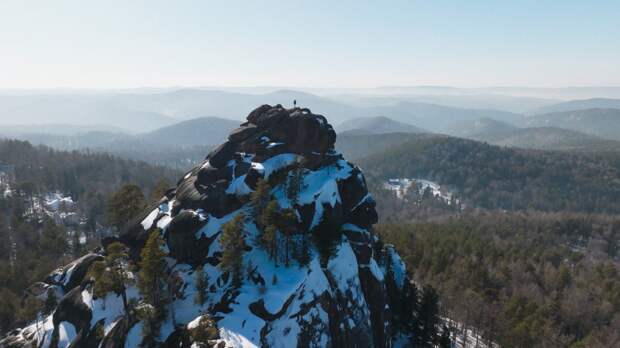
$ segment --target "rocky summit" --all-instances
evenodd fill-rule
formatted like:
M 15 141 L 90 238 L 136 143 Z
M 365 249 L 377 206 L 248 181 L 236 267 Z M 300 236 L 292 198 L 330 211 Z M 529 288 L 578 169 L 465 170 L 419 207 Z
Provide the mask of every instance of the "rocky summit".
M 391 246 L 382 244 L 372 227 L 378 219 L 373 198 L 369 195 L 362 171 L 334 149 L 336 134 L 326 118 L 307 109 L 264 105 L 250 112 L 245 123 L 229 134 L 227 141 L 212 151 L 201 164 L 190 171 L 156 204 L 130 222 L 117 236 L 104 238 L 101 247 L 53 273 L 30 288 L 26 296 L 45 298 L 54 293 L 59 300 L 53 309 L 25 328 L 14 330 L 0 340 L 0 347 L 268 347 L 392 347 L 406 341 L 408 333 L 401 313 L 409 284 L 404 264 Z M 162 241 L 158 246 L 165 261 L 165 299 L 161 300 L 157 325 L 147 327 L 143 309 L 149 305 L 144 286 L 139 286 L 142 259 L 153 235 Z M 95 291 L 97 279 L 90 270 L 93 264 L 108 259 L 111 244 L 127 246 L 127 261 L 121 263 L 125 277 L 122 289 L 108 292 Z M 266 192 L 270 205 L 266 208 L 290 216 L 287 225 L 271 224 L 267 213 L 257 216 L 259 187 Z M 194 333 L 207 317 L 215 331 L 207 339 Z M 234 221 L 238 221 L 238 240 L 231 242 L 225 231 L 234 231 Z M 206 290 L 201 299 L 196 299 L 201 287 Z

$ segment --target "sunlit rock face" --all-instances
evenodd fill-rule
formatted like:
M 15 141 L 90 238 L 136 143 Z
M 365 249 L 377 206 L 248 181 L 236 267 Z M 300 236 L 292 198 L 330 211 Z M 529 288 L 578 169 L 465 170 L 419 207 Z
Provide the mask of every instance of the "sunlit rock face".
M 103 247 L 117 240 L 130 247 L 131 264 L 135 264 L 149 234 L 154 230 L 162 234 L 169 273 L 179 281 L 166 309 L 156 340 L 161 347 L 196 347 L 190 334 L 202 315 L 207 314 L 216 322 L 220 337 L 210 342 L 215 347 L 395 347 L 404 338 L 392 313 L 403 297 L 399 294 L 408 282 L 404 265 L 392 247 L 383 245 L 371 229 L 378 219 L 373 198 L 369 195 L 362 171 L 344 159 L 334 148 L 336 134 L 326 118 L 307 109 L 263 105 L 251 112 L 244 123 L 230 134 L 227 141 L 210 153 L 203 162 L 189 172 L 155 205 L 136 218 L 116 237 L 103 240 Z M 104 255 L 104 247 L 55 272 L 33 289 L 33 296 L 45 297 L 48 289 L 53 289 L 61 300 L 54 312 L 22 329 L 15 330 L 0 341 L 0 347 L 137 347 L 142 345 L 142 321 L 126 314 L 121 296 L 110 291 L 105 298 L 93 297 L 92 282 L 83 270 Z M 328 221 L 337 235 L 336 246 L 327 261 L 322 260 L 314 243 L 310 243 L 310 261 L 303 265 L 293 259 L 287 266 L 280 255 L 271 255 L 257 244 L 260 228 L 250 212 L 250 197 L 260 180 L 268 180 L 272 196 L 281 209 L 292 209 L 297 219 L 291 241 L 296 246 L 305 238 L 311 242 L 320 224 Z M 222 226 L 239 214 L 247 216 L 243 231 L 245 237 L 243 282 L 240 287 L 233 287 L 230 275 L 221 269 L 222 248 L 220 242 Z M 194 301 L 196 272 L 200 265 L 209 278 L 207 301 L 201 306 Z M 294 170 L 302 178 L 298 194 L 292 199 L 286 189 Z M 135 283 L 129 283 L 126 291 L 129 302 L 139 303 L 142 299 Z M 126 269 L 135 279 L 135 266 Z

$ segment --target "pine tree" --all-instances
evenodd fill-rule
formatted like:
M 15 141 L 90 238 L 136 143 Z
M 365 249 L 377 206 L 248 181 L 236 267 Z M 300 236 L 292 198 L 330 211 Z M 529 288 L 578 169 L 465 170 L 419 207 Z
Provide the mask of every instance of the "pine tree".
M 286 193 L 287 197 L 293 205 L 297 204 L 299 199 L 299 195 L 303 188 L 303 169 L 302 164 L 297 160 L 294 167 L 290 172 L 287 182 L 286 189 Z
M 245 245 L 245 237 L 244 233 L 245 217 L 241 212 L 232 220 L 223 225 L 222 230 L 222 234 L 220 238 L 220 243 L 222 247 L 222 256 L 220 266 L 225 272 L 230 272 L 232 279 L 232 283 L 234 287 L 240 287 L 242 282 L 243 268 L 243 256 Z
M 11 252 L 10 243 L 8 242 L 10 239 L 10 231 L 8 227 L 8 223 L 4 221 L 7 220 L 3 214 L 0 214 L 0 241 L 2 241 L 0 244 L 0 260 L 8 260 Z
M 72 252 L 73 256 L 77 258 L 81 256 L 83 251 L 82 244 L 81 246 L 80 239 L 81 233 L 77 230 L 73 232 L 72 237 Z
M 56 307 L 58 303 L 58 301 L 55 290 L 53 288 L 49 288 L 47 291 L 46 298 L 44 302 L 42 312 L 46 315 L 51 314 Z
M 14 325 L 14 321 L 16 320 L 18 308 L 20 301 L 18 296 L 8 289 L 0 286 L 0 332 L 4 333 L 10 329 Z
M 259 245 L 267 251 L 271 259 L 275 260 L 277 265 L 278 251 L 278 228 L 276 224 L 280 210 L 279 203 L 275 200 L 271 200 L 262 212 L 258 219 L 259 231 Z
M 300 265 L 300 266 L 305 267 L 310 263 L 312 255 L 311 251 L 311 247 L 310 234 L 308 233 L 302 233 L 300 241 L 298 245 L 297 243 L 297 248 L 296 259 Z
M 165 254 L 162 250 L 164 243 L 159 229 L 154 229 L 150 234 L 141 252 L 140 257 L 138 279 L 138 287 L 145 303 L 138 307 L 138 315 L 143 322 L 143 330 L 142 334 L 144 338 L 146 346 L 156 346 L 155 339 L 159 334 L 160 322 L 165 312 L 163 311 L 164 289 L 166 275 L 164 258 Z
M 151 192 L 149 197 L 149 201 L 153 204 L 158 202 L 165 194 L 170 188 L 171 186 L 169 181 L 164 178 L 163 178 L 157 182 Z
M 443 324 L 442 333 L 439 339 L 438 346 L 440 348 L 452 348 L 452 342 L 450 336 L 450 329 L 445 325 L 444 326 Z
M 142 333 L 143 341 L 141 347 L 157 347 L 159 346 L 154 338 L 159 337 L 161 314 L 162 311 L 152 305 L 145 303 L 136 306 L 136 313 L 138 318 L 143 322 L 142 329 Z
M 278 201 L 272 199 L 259 217 L 261 228 L 259 235 L 259 243 L 269 254 L 272 259 L 277 260 L 280 253 L 278 249 L 279 241 L 279 236 L 283 234 L 284 240 L 284 262 L 287 267 L 289 265 L 291 250 L 291 239 L 297 228 L 297 217 L 294 210 L 290 209 L 281 210 Z
M 437 293 L 431 286 L 424 286 L 422 293 L 422 297 L 420 301 L 420 307 L 419 309 L 417 331 L 415 334 L 414 339 L 418 346 L 423 347 L 430 347 L 437 343 L 438 339 L 438 327 L 440 323 L 439 312 L 439 298 Z
M 165 253 L 161 250 L 164 243 L 159 229 L 154 229 L 150 234 L 145 245 L 142 250 L 140 256 L 138 280 L 138 287 L 145 302 L 159 309 L 162 302 L 163 291 L 165 275 L 165 264 L 164 259 Z
M 201 306 L 205 303 L 207 299 L 208 285 L 208 274 L 204 272 L 203 266 L 201 265 L 196 268 L 195 273 L 195 284 L 196 292 L 194 298 L 195 303 Z
M 386 291 L 390 305 L 392 309 L 394 322 L 399 324 L 398 329 L 406 334 L 412 335 L 415 331 L 416 319 L 418 308 L 418 299 L 416 285 L 407 281 L 399 286 L 396 281 L 391 258 L 389 252 L 384 259 L 386 271 L 385 282 Z
M 30 321 L 38 317 L 43 307 L 42 301 L 37 298 L 33 297 L 28 297 L 23 303 L 19 311 L 18 316 L 20 320 L 25 321 Z
M 319 224 L 311 231 L 315 245 L 319 254 L 321 266 L 326 269 L 329 258 L 333 256 L 336 252 L 342 236 L 341 226 L 335 223 L 328 218 L 324 213 Z
M 263 211 L 259 218 L 260 225 L 264 228 L 268 226 L 272 225 L 277 227 L 278 218 L 280 213 L 280 206 L 276 200 L 271 200 L 267 205 Z
M 114 242 L 106 247 L 106 255 L 104 260 L 94 262 L 89 269 L 89 275 L 94 279 L 93 291 L 94 297 L 105 299 L 108 292 L 114 292 L 122 296 L 125 312 L 129 313 L 126 291 L 126 285 L 129 280 L 129 277 L 125 269 L 128 261 L 127 247 L 119 242 Z
M 105 298 L 108 292 L 111 287 L 110 283 L 110 279 L 107 275 L 106 268 L 106 263 L 103 261 L 95 261 L 90 267 L 88 273 L 90 277 L 94 280 L 93 287 L 93 295 L 97 298 Z
M 119 242 L 113 242 L 106 249 L 107 254 L 105 260 L 106 263 L 110 271 L 112 290 L 117 294 L 121 294 L 125 311 L 129 313 L 126 290 L 126 285 L 129 280 L 129 277 L 126 271 L 128 260 L 128 250 L 126 246 Z
M 197 344 L 201 348 L 211 347 L 208 341 L 216 339 L 220 336 L 215 321 L 207 314 L 203 314 L 199 320 L 198 325 L 194 328 L 190 330 L 190 335 L 192 339 L 193 343 Z
M 124 185 L 120 190 L 113 194 L 109 201 L 107 209 L 107 215 L 109 223 L 118 229 L 120 229 L 135 216 L 139 214 L 146 206 L 146 200 L 141 190 L 137 185 Z
M 68 243 L 66 237 L 66 232 L 64 228 L 55 224 L 53 221 L 48 219 L 44 224 L 39 245 L 41 253 L 45 255 L 49 255 L 55 258 L 61 257 L 68 249 Z
M 167 278 L 166 286 L 167 304 L 173 304 L 175 299 L 183 296 L 181 291 L 184 283 L 179 271 L 174 271 L 176 272 L 171 272 Z M 176 327 L 177 325 L 175 309 L 175 305 L 170 305 L 169 310 L 173 326 Z
M 267 251 L 271 259 L 275 261 L 277 267 L 277 241 L 278 243 L 277 236 L 277 228 L 273 225 L 268 225 L 262 234 L 262 244 Z
M 281 232 L 284 236 L 285 242 L 284 241 L 285 247 L 284 253 L 285 255 L 285 266 L 289 266 L 291 243 L 292 237 L 297 228 L 297 217 L 295 213 L 292 209 L 287 209 L 280 212 L 277 216 L 276 224 Z
M 408 281 L 403 284 L 401 299 L 400 303 L 397 304 L 397 308 L 399 308 L 399 311 L 403 330 L 408 333 L 413 333 L 415 330 L 415 324 L 417 320 L 419 309 L 418 290 L 415 284 Z
M 270 203 L 271 195 L 271 188 L 267 180 L 259 179 L 257 185 L 255 189 L 252 193 L 250 197 L 250 206 L 252 210 L 252 216 L 256 222 L 260 225 L 259 228 L 263 228 L 266 226 L 261 224 L 261 217 L 268 204 Z

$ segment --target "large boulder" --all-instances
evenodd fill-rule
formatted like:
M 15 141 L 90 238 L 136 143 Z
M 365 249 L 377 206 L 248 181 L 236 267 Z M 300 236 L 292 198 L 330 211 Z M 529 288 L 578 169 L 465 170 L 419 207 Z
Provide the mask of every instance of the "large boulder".
M 196 234 L 206 222 L 201 220 L 197 214 L 193 211 L 185 210 L 174 217 L 168 226 L 166 234 L 167 245 L 170 251 L 170 255 L 182 262 L 196 262 L 203 259 L 208 251 L 208 245 L 204 245 L 204 242 L 197 240 Z
M 90 267 L 94 262 L 98 261 L 103 260 L 103 256 L 94 253 L 90 253 L 81 257 L 70 264 L 64 267 L 69 274 L 66 274 L 63 285 L 64 291 L 67 292 L 80 285 L 84 279 Z
M 74 340 L 73 345 L 77 347 L 86 345 L 81 345 L 77 342 L 88 340 L 90 329 L 90 324 L 92 317 L 92 313 L 89 307 L 82 301 L 82 294 L 83 288 L 77 286 L 64 296 L 59 302 L 53 314 L 53 322 L 54 328 L 52 332 L 52 346 L 58 341 L 60 333 L 60 324 L 63 322 L 68 322 L 74 326 L 77 334 L 77 336 Z
M 336 140 L 336 134 L 333 128 L 329 125 L 324 117 L 319 115 L 313 115 L 308 112 L 300 111 L 294 111 L 291 115 L 287 131 L 289 135 L 288 142 L 290 148 L 292 152 L 304 154 L 313 152 L 324 153 L 333 148 Z
M 256 134 L 259 130 L 259 128 L 255 125 L 250 123 L 250 124 L 245 125 L 234 130 L 230 133 L 228 138 L 230 142 L 237 143 L 243 141 L 252 136 Z
M 236 143 L 231 141 L 227 141 L 212 151 L 207 157 L 210 163 L 213 167 L 218 168 L 223 167 L 232 159 L 236 149 Z
M 121 348 L 125 347 L 125 343 L 127 335 L 131 329 L 136 323 L 135 319 L 131 319 L 127 316 L 123 316 L 105 336 L 98 347 L 103 348 Z

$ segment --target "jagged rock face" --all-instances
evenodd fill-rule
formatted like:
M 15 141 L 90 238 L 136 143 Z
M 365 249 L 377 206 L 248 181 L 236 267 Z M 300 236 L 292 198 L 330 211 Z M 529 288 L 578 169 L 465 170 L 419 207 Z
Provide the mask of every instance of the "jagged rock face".
M 159 341 L 161 346 L 190 347 L 191 341 L 188 332 L 202 314 L 209 313 L 217 322 L 220 339 L 212 343 L 222 347 L 391 347 L 399 335 L 391 318 L 391 309 L 399 303 L 391 303 L 386 293 L 386 277 L 393 277 L 399 289 L 408 281 L 403 263 L 391 247 L 382 247 L 371 226 L 378 221 L 374 201 L 368 193 L 362 172 L 334 150 L 336 134 L 325 118 L 306 109 L 264 105 L 249 113 L 246 122 L 230 134 L 227 141 L 209 154 L 204 162 L 187 173 L 161 201 L 138 217 L 123 230 L 118 239 L 130 247 L 132 257 L 136 260 L 149 232 L 158 227 L 166 243 L 165 248 L 170 273 L 175 274 L 182 283 L 168 309 L 168 316 L 161 325 Z M 46 347 L 88 347 L 102 343 L 106 347 L 138 347 L 141 341 L 141 323 L 125 314 L 120 296 L 111 292 L 103 299 L 94 299 L 90 284 L 84 278 L 82 269 L 102 256 L 91 254 L 56 272 L 37 288 L 54 287 L 63 297 L 54 313 L 40 322 L 13 332 L 0 341 L 0 347 L 24 347 L 30 344 Z M 239 214 L 249 212 L 248 200 L 260 179 L 270 181 L 272 196 L 283 209 L 293 209 L 298 219 L 298 235 L 312 233 L 322 220 L 327 219 L 342 231 L 335 254 L 323 265 L 316 250 L 311 247 L 311 261 L 303 266 L 294 261 L 287 267 L 276 261 L 254 242 L 259 232 L 256 223 L 250 217 L 244 227 L 246 247 L 243 259 L 245 268 L 243 285 L 238 289 L 232 286 L 229 274 L 223 273 L 219 266 L 222 249 L 219 242 L 222 226 Z M 194 302 L 196 266 L 201 266 L 208 276 L 209 290 L 206 303 L 201 306 Z M 289 200 L 285 185 L 295 163 L 302 163 L 302 189 L 295 201 Z M 140 294 L 132 284 L 127 291 L 128 300 L 140 301 Z

